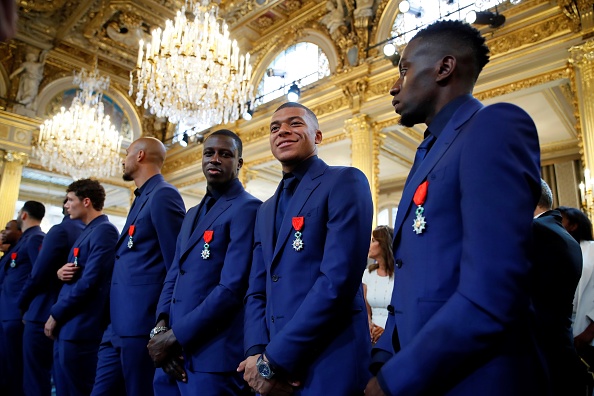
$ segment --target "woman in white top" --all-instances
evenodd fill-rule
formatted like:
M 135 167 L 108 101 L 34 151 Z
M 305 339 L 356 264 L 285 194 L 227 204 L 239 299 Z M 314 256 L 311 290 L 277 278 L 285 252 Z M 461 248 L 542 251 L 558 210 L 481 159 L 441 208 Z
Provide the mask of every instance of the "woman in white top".
M 378 226 L 372 233 L 372 237 L 369 250 L 368 257 L 376 261 L 364 272 L 362 281 L 364 293 L 368 314 L 371 339 L 372 343 L 376 343 L 384 330 L 388 315 L 387 307 L 390 303 L 394 284 L 394 260 L 392 247 L 393 229 L 388 226 Z

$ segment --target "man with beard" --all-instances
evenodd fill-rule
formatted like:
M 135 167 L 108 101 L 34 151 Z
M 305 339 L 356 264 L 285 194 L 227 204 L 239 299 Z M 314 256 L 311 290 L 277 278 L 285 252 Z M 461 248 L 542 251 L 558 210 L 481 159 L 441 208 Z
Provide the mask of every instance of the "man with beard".
M 247 289 L 252 255 L 254 221 L 260 201 L 246 192 L 237 177 L 243 164 L 241 139 L 230 130 L 218 130 L 209 135 L 203 146 L 202 170 L 207 180 L 207 193 L 199 205 L 189 210 L 178 237 L 175 259 L 168 273 L 158 306 L 157 334 L 150 341 L 148 347 L 156 366 L 164 368 L 155 374 L 155 396 L 196 395 L 209 396 L 249 394 L 249 389 L 235 369 L 243 354 L 243 298 Z
M 181 196 L 175 187 L 164 181 L 161 171 L 166 155 L 166 150 L 162 142 L 154 138 L 140 138 L 132 143 L 126 151 L 126 157 L 123 162 L 123 180 L 133 181 L 137 187 L 134 193 L 136 197 L 116 246 L 116 255 L 110 295 L 110 313 L 111 323 L 105 332 L 99 352 L 96 378 L 92 395 L 115 395 L 124 391 L 129 396 L 144 396 L 153 394 L 152 382 L 155 369 L 146 347 L 151 329 L 154 325 L 156 308 L 165 277 L 174 257 L 176 240 L 185 214 L 185 207 Z
M 4 375 L 9 387 L 6 395 L 23 395 L 23 336 L 24 326 L 21 313 L 18 306 L 18 299 L 22 289 L 30 273 L 41 248 L 45 235 L 41 229 L 40 224 L 45 214 L 45 208 L 42 203 L 34 201 L 27 201 L 18 213 L 17 222 L 19 227 L 22 231 L 22 235 L 6 259 L 2 261 L 2 290 L 0 296 L 0 317 L 3 334 L 3 338 L 0 342 L 4 343 L 2 350 L 5 354 L 3 365 L 6 371 Z

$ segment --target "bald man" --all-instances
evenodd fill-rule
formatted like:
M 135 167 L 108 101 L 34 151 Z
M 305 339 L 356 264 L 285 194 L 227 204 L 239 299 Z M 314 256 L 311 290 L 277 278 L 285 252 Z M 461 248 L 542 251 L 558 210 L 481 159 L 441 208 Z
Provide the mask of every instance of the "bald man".
M 166 155 L 166 150 L 162 142 L 154 138 L 141 138 L 130 144 L 123 164 L 123 180 L 134 182 L 137 187 L 134 193 L 136 197 L 116 246 L 116 254 L 110 294 L 110 305 L 111 323 L 105 332 L 100 349 L 95 383 L 92 395 L 111 395 L 144 396 L 153 394 L 152 381 L 154 374 L 154 366 L 148 353 L 147 346 L 154 321 L 158 301 L 165 277 L 174 257 L 176 241 L 185 213 L 185 206 L 177 189 L 164 181 L 161 171 Z

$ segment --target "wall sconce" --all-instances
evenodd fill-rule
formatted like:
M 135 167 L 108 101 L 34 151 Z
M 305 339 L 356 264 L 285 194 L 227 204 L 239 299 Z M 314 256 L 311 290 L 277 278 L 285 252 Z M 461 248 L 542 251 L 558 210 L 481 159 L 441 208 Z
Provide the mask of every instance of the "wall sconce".
M 419 6 L 420 7 L 413 6 L 410 1 L 406 0 L 399 2 L 399 11 L 404 14 L 405 13 L 409 13 L 413 14 L 416 18 L 418 18 L 422 17 L 423 13 L 423 9 Z
M 400 59 L 400 54 L 397 50 L 396 46 L 393 43 L 389 42 L 384 45 L 383 50 L 384 56 L 391 61 L 391 62 L 394 66 L 398 66 Z
M 471 11 L 467 14 L 465 19 L 467 23 L 471 24 L 484 25 L 488 25 L 493 28 L 497 28 L 503 25 L 506 19 L 504 15 L 487 11 Z
M 248 101 L 246 105 L 246 109 L 242 115 L 242 118 L 247 121 L 252 120 L 254 111 L 251 106 L 251 101 Z
M 185 131 L 182 138 L 179 142 L 179 144 L 183 147 L 187 147 L 189 140 L 188 134 Z
M 294 81 L 293 83 L 290 87 L 287 94 L 287 100 L 290 102 L 298 102 L 298 101 L 300 97 L 300 90 L 296 83 Z

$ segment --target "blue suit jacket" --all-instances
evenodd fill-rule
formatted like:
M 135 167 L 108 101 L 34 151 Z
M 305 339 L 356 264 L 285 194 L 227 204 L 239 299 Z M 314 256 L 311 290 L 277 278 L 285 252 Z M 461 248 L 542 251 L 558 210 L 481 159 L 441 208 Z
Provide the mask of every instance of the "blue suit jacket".
M 243 301 L 247 288 L 252 256 L 253 238 L 253 229 L 257 210 L 261 202 L 245 191 L 237 178 L 194 229 L 194 222 L 204 202 L 189 211 L 183 223 L 177 242 L 175 259 L 168 272 L 156 315 L 169 314 L 169 323 L 178 341 L 183 347 L 190 370 L 202 372 L 234 372 L 243 355 L 243 334 L 242 330 L 244 316 Z M 213 238 L 209 245 L 210 256 L 206 260 L 201 257 L 205 242 L 203 236 L 206 230 L 213 231 Z
M 74 248 L 79 248 L 77 263 L 80 268 L 73 281 L 64 284 L 61 289 L 57 301 L 52 307 L 50 313 L 57 322 L 58 337 L 64 340 L 88 340 L 99 341 L 107 323 L 107 308 L 109 296 L 110 282 L 113 269 L 115 252 L 114 248 L 118 237 L 118 232 L 114 225 L 110 223 L 106 215 L 101 215 L 89 223 L 74 243 L 67 259 L 69 263 L 74 263 Z
M 22 289 L 32 269 L 33 265 L 39 254 L 45 234 L 39 226 L 34 226 L 25 231 L 17 243 L 7 256 L 2 262 L 3 266 L 0 270 L 4 272 L 0 297 L 0 320 L 4 321 L 11 320 L 22 320 L 22 316 L 18 306 L 18 299 Z M 10 254 L 17 253 L 15 268 L 10 266 L 12 260 Z
M 69 216 L 65 216 L 61 223 L 52 227 L 45 237 L 42 248 L 30 274 L 19 297 L 18 304 L 21 311 L 25 312 L 24 319 L 28 321 L 46 322 L 51 308 L 56 301 L 62 282 L 58 279 L 56 274 L 57 270 L 67 263 L 68 254 L 74 243 L 85 227 L 81 220 L 71 220 Z
M 447 124 L 431 150 L 405 186 L 395 222 L 394 252 L 396 264 L 394 290 L 391 304 L 395 313 L 389 317 L 385 333 L 380 339 L 379 348 L 398 352 L 381 368 L 378 379 L 386 394 L 509 395 L 542 394 L 537 385 L 547 386 L 544 378 L 535 379 L 541 374 L 542 362 L 538 359 L 530 319 L 529 287 L 531 231 L 533 213 L 540 194 L 539 148 L 537 132 L 533 121 L 522 109 L 509 104 L 497 104 L 485 107 L 471 97 L 456 112 Z M 416 206 L 413 202 L 414 191 L 426 180 L 429 184 L 424 210 L 426 229 L 418 236 L 413 230 Z
M 166 273 L 174 259 L 176 241 L 185 213 L 185 207 L 182 199 L 176 188 L 165 182 L 162 175 L 158 174 L 147 181 L 142 188 L 142 193 L 135 201 L 116 245 L 116 259 L 112 281 L 110 300 L 111 319 L 113 332 L 119 336 L 147 336 L 154 325 L 155 312 Z M 132 248 L 128 248 L 129 235 L 128 233 L 130 225 L 135 225 Z
M 279 232 L 276 245 L 273 240 L 275 225 L 275 208 L 279 190 L 260 207 L 256 221 L 254 254 L 249 288 L 246 297 L 245 348 L 251 354 L 256 346 L 264 346 L 267 358 L 290 377 L 301 380 L 303 385 L 295 394 L 330 395 L 343 396 L 361 394 L 369 377 L 367 368 L 371 346 L 365 304 L 362 296 L 361 279 L 366 263 L 372 220 L 372 202 L 368 181 L 362 172 L 352 167 L 331 167 L 316 158 L 294 192 Z M 302 232 L 303 250 L 293 250 L 294 233 L 292 217 L 304 217 Z

